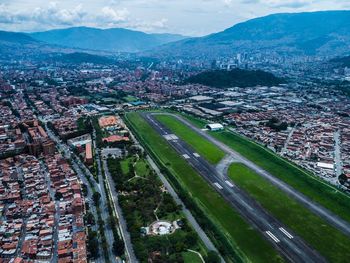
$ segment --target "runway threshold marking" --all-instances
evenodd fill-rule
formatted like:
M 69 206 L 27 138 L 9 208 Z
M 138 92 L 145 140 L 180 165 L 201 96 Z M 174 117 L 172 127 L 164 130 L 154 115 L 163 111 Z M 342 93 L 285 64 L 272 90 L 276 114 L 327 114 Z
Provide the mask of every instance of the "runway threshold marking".
M 216 183 L 213 184 L 219 189 L 222 190 L 223 188 L 220 184 L 216 182 Z
M 190 159 L 190 156 L 186 154 L 185 154 L 182 156 L 186 159 Z
M 280 241 L 278 238 L 269 231 L 266 231 L 266 233 L 271 239 L 277 243 L 281 242 Z
M 278 229 L 290 239 L 293 239 L 293 236 L 282 227 L 281 227 Z
M 169 141 L 174 140 L 178 140 L 178 137 L 176 135 L 172 134 L 169 134 L 165 133 L 167 134 L 163 135 L 164 138 Z
M 233 188 L 234 186 L 231 182 L 226 180 L 225 182 L 229 187 Z

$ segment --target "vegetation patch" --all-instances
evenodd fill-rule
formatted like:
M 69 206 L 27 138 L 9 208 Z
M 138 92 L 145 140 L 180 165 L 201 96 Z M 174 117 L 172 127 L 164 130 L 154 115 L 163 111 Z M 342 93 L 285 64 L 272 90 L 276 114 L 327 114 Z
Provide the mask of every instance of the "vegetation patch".
M 192 252 L 187 251 L 189 252 L 185 252 L 182 254 L 184 261 L 184 263 L 203 263 L 203 262 L 200 257 L 196 253 Z
M 126 220 L 128 229 L 130 233 L 135 253 L 140 262 L 150 262 L 147 260 L 152 260 L 156 262 L 184 262 L 183 253 L 189 249 L 197 250 L 204 252 L 197 235 L 184 219 L 181 211 L 181 207 L 176 204 L 171 196 L 165 189 L 160 180 L 144 158 L 135 155 L 124 160 L 112 159 L 108 159 L 108 166 L 112 177 L 115 182 L 116 189 L 119 193 L 119 202 Z M 158 235 L 160 236 L 148 235 L 143 230 L 149 225 L 158 220 L 164 220 L 170 222 L 176 221 L 181 222 L 181 228 L 169 235 Z
M 259 70 L 252 70 L 235 69 L 231 70 L 216 70 L 203 72 L 193 76 L 189 78 L 184 82 L 189 83 L 195 83 L 218 88 L 233 87 L 251 87 L 260 85 L 265 86 L 270 86 L 277 85 L 283 83 L 283 80 L 275 76 L 271 73 L 266 72 Z

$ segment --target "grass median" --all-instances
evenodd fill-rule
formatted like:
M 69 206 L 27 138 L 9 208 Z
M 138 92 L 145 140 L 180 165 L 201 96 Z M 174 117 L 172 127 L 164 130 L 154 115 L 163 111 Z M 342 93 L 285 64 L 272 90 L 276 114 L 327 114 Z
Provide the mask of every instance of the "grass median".
M 344 259 L 350 257 L 349 238 L 320 218 L 279 189 L 247 167 L 242 164 L 236 163 L 230 166 L 229 171 L 229 177 L 234 181 L 236 185 L 247 192 L 275 217 L 290 228 L 331 262 L 344 262 Z
M 210 219 L 216 223 L 215 225 L 219 228 L 237 252 L 237 251 L 243 256 L 245 261 L 258 262 L 280 262 L 284 260 L 281 257 L 268 241 L 266 241 L 260 233 L 254 229 L 213 189 L 209 185 L 202 177 L 198 175 L 192 167 L 172 149 L 170 145 L 137 113 L 129 113 L 127 116 L 128 121 L 131 123 L 137 133 L 140 140 L 152 150 L 157 157 L 175 177 L 182 187 L 192 198 Z

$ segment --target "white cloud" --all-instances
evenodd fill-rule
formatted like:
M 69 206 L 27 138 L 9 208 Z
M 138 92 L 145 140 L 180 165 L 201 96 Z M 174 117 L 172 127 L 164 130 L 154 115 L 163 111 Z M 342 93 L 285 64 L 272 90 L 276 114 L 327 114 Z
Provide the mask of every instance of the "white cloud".
M 34 31 L 73 26 L 114 27 L 123 27 L 147 31 L 179 33 L 190 35 L 202 35 L 223 30 L 245 20 L 274 13 L 285 12 L 295 12 L 350 8 L 350 0 L 221 0 L 58 0 L 0 0 L 0 30 L 25 31 Z M 57 3 L 48 3 L 48 1 L 57 1 Z
M 129 14 L 129 12 L 128 10 L 124 8 L 120 10 L 116 10 L 111 7 L 107 6 L 106 6 L 102 8 L 101 13 L 102 14 L 97 15 L 97 17 L 99 21 L 111 24 L 120 22 L 126 20 Z
M 295 8 L 299 8 L 310 5 L 311 4 L 315 1 L 313 0 L 265 0 L 259 2 L 269 5 L 273 7 L 280 7 Z
M 133 28 L 146 32 L 163 31 L 169 29 L 167 23 L 168 23 L 168 19 L 164 18 L 162 18 L 159 20 L 149 22 L 141 20 L 139 20 L 131 22 L 128 23 L 127 27 L 132 28 Z
M 89 13 L 84 9 L 82 4 L 79 4 L 72 8 L 61 8 L 54 2 L 50 2 L 47 7 L 37 7 L 32 10 L 11 11 L 9 7 L 4 4 L 0 5 L 0 23 L 5 24 L 14 24 L 21 25 L 29 22 L 34 27 L 40 27 L 44 26 L 51 27 L 69 26 L 82 25 L 94 25 L 99 26 L 114 25 L 127 20 L 129 13 L 125 8 L 118 10 L 108 6 L 104 6 L 94 14 Z
M 21 14 L 17 14 L 17 19 L 22 20 L 24 23 L 26 20 L 33 21 L 39 23 L 44 23 L 52 25 L 58 25 L 56 24 L 65 25 L 72 25 L 76 23 L 81 23 L 87 15 L 86 11 L 84 13 L 81 3 L 72 9 L 60 9 L 55 2 L 50 2 L 47 8 L 43 8 L 39 7 L 34 9 L 33 12 L 24 12 Z

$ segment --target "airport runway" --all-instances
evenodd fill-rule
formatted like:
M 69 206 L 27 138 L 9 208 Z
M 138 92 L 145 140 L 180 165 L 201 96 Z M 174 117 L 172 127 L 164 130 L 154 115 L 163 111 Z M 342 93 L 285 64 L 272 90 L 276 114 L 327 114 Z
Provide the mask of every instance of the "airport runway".
M 183 118 L 181 116 L 169 113 L 165 113 L 172 116 L 202 136 L 206 139 L 214 144 L 225 152 L 229 155 L 235 160 L 245 165 L 267 180 L 280 189 L 298 201 L 311 211 L 325 220 L 330 224 L 342 232 L 346 235 L 350 237 L 350 223 L 344 220 L 329 210 L 317 203 L 312 200 L 308 197 L 296 190 L 291 186 L 266 171 L 251 161 L 241 155 L 223 143 L 219 141 L 210 135 L 206 132 L 196 127 L 191 123 Z
M 219 193 L 231 204 L 233 208 L 237 211 L 258 230 L 263 234 L 265 238 L 273 244 L 282 255 L 292 262 L 313 262 L 318 263 L 327 261 L 316 251 L 310 247 L 302 240 L 268 213 L 253 199 L 246 193 L 240 189 L 230 180 L 221 176 L 214 167 L 198 154 L 187 144 L 181 140 L 168 129 L 154 118 L 151 113 L 143 113 L 143 116 L 146 120 L 159 134 L 163 136 L 172 147 Z

